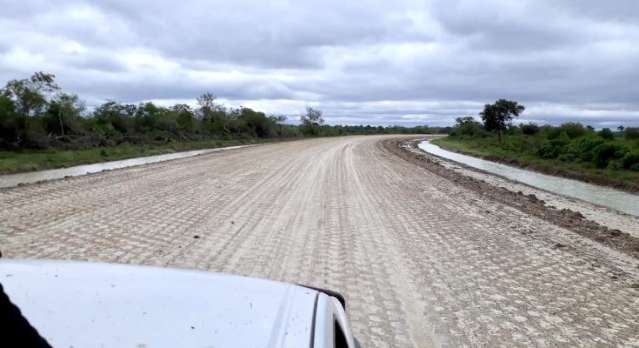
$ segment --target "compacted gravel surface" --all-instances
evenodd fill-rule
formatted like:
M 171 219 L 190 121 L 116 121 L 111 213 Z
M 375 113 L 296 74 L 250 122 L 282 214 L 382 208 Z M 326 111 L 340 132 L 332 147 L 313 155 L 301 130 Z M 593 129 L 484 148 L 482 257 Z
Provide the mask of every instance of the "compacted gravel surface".
M 364 347 L 553 346 L 639 346 L 639 283 L 635 272 L 613 251 L 579 235 L 485 197 L 395 155 L 383 143 L 387 136 L 326 138 L 264 145 L 55 181 L 0 190 L 0 248 L 5 258 L 72 259 L 179 267 L 239 274 L 313 285 L 338 290 L 346 296 L 353 331 Z

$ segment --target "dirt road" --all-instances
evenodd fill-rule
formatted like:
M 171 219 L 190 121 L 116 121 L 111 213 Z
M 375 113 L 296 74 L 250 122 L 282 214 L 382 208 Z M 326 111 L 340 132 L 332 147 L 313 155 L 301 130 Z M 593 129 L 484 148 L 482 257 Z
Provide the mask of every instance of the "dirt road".
M 626 266 L 613 252 L 549 223 L 487 199 L 393 155 L 380 144 L 381 136 L 320 139 L 266 145 L 0 191 L 0 248 L 6 257 L 94 260 L 191 268 L 242 274 L 303 283 L 335 289 L 346 294 L 353 329 L 365 347 L 496 346 L 639 346 L 639 290 L 632 287 L 636 279 L 623 270 Z

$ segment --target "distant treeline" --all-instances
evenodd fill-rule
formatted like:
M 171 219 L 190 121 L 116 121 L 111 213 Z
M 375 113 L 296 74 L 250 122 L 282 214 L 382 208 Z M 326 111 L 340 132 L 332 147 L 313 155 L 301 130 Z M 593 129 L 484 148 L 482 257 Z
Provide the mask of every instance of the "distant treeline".
M 501 99 L 494 104 L 488 104 L 480 114 L 483 122 L 478 122 L 472 117 L 462 117 L 458 119 L 450 134 L 450 144 L 454 140 L 460 144 L 466 144 L 466 149 L 506 159 L 516 159 L 521 162 L 537 159 L 554 161 L 558 163 L 574 163 L 586 168 L 606 169 L 616 171 L 622 170 L 639 171 L 639 128 L 618 126 L 614 131 L 608 128 L 596 130 L 592 127 L 572 122 L 563 124 L 559 126 L 539 125 L 532 123 L 515 125 L 510 121 L 524 111 L 524 107 L 514 102 Z
M 196 108 L 182 103 L 167 108 L 149 102 L 134 105 L 109 101 L 89 111 L 77 95 L 66 93 L 55 83 L 55 75 L 39 72 L 29 78 L 9 81 L 0 91 L 0 147 L 7 150 L 56 148 L 61 149 L 79 149 L 102 146 L 113 146 L 123 144 L 150 144 L 217 139 L 283 138 L 313 136 L 325 136 L 371 134 L 408 134 L 445 132 L 451 128 L 431 128 L 426 126 L 408 127 L 393 126 L 389 127 L 325 125 L 321 111 L 309 107 L 302 116 L 300 125 L 287 124 L 286 116 L 273 116 L 244 107 L 238 108 L 228 108 L 216 102 L 215 95 L 206 93 L 197 98 Z

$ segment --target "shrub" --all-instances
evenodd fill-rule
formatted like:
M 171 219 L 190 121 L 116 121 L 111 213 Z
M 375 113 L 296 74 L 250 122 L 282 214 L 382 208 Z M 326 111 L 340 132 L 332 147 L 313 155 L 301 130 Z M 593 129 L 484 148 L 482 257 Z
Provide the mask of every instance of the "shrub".
M 540 131 L 540 127 L 536 124 L 532 123 L 527 123 L 529 124 L 524 124 L 520 125 L 521 130 L 523 134 L 528 135 L 532 135 L 536 134 Z
M 608 165 L 608 168 L 614 170 L 619 170 L 623 169 L 623 165 L 621 160 L 619 159 L 610 160 L 610 161 Z
M 565 148 L 569 142 L 566 138 L 567 136 L 564 134 L 558 138 L 545 142 L 538 151 L 538 155 L 542 158 L 547 159 L 555 159 L 560 155 L 565 152 Z
M 583 136 L 588 132 L 586 128 L 584 128 L 584 126 L 579 123 L 569 122 L 570 123 L 565 123 L 560 126 L 559 129 L 560 132 L 565 132 L 570 139 L 578 138 L 579 137 Z
M 605 142 L 603 140 L 589 137 L 584 137 L 586 138 L 581 138 L 572 142 L 571 147 L 572 152 L 576 154 L 579 159 L 585 162 L 589 162 L 593 160 L 594 156 L 594 149 Z
M 562 133 L 560 128 L 556 127 L 547 126 L 543 126 L 543 131 L 545 138 L 550 140 L 558 138 L 561 134 Z
M 29 148 L 44 149 L 48 148 L 50 143 L 49 139 L 40 119 L 34 118 L 30 118 L 26 123 L 26 129 L 25 133 L 24 146 Z
M 623 169 L 630 169 L 639 170 L 639 153 L 635 153 L 628 152 L 622 157 L 621 161 Z
M 639 139 L 639 128 L 625 128 L 624 133 L 624 137 L 628 140 L 635 140 Z
M 598 132 L 598 135 L 602 138 L 607 140 L 611 140 L 614 139 L 614 135 L 612 131 L 608 128 L 603 128 L 602 130 Z
M 481 124 L 473 119 L 472 117 L 460 117 L 456 119 L 456 123 L 450 135 L 457 136 L 469 136 L 471 137 L 483 135 L 484 131 L 485 132 Z
M 577 158 L 576 154 L 575 154 L 572 152 L 567 152 L 559 155 L 558 159 L 561 161 L 566 162 L 572 162 L 576 160 Z
M 594 161 L 595 165 L 599 168 L 606 168 L 611 160 L 616 158 L 620 158 L 624 156 L 625 149 L 619 145 L 608 143 L 604 143 L 597 146 L 594 150 Z

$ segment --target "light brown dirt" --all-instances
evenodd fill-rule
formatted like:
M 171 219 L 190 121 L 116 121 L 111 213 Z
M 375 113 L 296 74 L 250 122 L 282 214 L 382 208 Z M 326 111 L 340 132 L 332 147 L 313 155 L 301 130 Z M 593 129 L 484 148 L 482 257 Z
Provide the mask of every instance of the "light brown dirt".
M 267 145 L 15 188 L 0 191 L 0 247 L 5 257 L 14 257 L 90 260 L 181 267 L 234 273 L 316 285 L 345 293 L 354 332 L 365 347 L 496 346 L 639 346 L 639 290 L 632 288 L 637 280 L 608 250 L 594 245 L 579 235 L 485 197 L 391 154 L 380 142 L 385 136 L 327 138 Z

